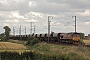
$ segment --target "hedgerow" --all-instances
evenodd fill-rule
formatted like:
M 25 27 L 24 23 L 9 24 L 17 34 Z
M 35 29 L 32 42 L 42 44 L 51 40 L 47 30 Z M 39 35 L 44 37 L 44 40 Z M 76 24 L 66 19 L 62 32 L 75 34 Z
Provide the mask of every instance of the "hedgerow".
M 0 52 L 0 60 L 86 60 L 81 56 L 80 56 L 73 52 L 71 52 L 67 54 L 51 54 L 53 55 L 49 54 L 44 54 L 37 52 L 24 52 L 20 54 L 16 52 Z

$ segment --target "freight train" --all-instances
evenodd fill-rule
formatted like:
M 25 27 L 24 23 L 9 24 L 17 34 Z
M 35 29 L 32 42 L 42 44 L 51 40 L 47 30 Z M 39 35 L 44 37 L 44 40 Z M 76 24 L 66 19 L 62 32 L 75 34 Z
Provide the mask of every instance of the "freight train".
M 80 33 L 70 32 L 72 33 L 52 33 L 48 35 L 47 33 L 45 34 L 37 34 L 23 35 L 10 35 L 10 39 L 17 40 L 25 40 L 26 41 L 30 35 L 31 38 L 32 37 L 38 38 L 41 42 L 42 41 L 50 43 L 50 42 L 55 43 L 64 43 L 62 42 L 67 43 L 80 43 Z

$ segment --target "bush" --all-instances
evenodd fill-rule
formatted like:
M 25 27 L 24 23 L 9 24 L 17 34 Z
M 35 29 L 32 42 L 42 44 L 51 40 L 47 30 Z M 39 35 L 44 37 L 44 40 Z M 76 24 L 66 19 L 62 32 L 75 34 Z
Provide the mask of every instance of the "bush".
M 22 59 L 19 53 L 15 52 L 0 52 L 0 59 L 3 60 L 21 60 Z
M 26 44 L 28 46 L 32 46 L 38 43 L 39 43 L 39 39 L 33 37 L 29 37 Z
M 70 52 L 67 54 L 66 55 L 61 53 L 62 54 L 42 54 L 39 52 L 33 51 L 35 52 L 24 52 L 20 54 L 16 52 L 0 52 L 0 60 L 86 60 L 84 58 L 80 56 L 73 52 Z
M 85 60 L 81 55 L 80 57 L 77 53 L 71 52 L 70 52 L 66 55 L 65 59 L 70 60 Z
M 7 41 L 5 36 L 2 36 L 1 39 L 1 41 Z

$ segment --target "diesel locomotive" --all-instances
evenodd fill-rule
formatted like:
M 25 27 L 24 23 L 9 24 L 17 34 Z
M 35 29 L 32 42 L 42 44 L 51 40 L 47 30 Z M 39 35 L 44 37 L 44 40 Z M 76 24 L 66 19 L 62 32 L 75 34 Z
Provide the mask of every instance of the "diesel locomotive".
M 10 39 L 17 40 L 23 40 L 27 41 L 28 37 L 33 37 L 38 38 L 42 43 L 42 41 L 46 42 L 50 43 L 48 42 L 57 43 L 64 43 L 62 42 L 69 43 L 79 43 L 80 41 L 80 33 L 70 32 L 72 33 L 52 33 L 48 35 L 47 33 L 45 34 L 36 34 L 22 35 L 12 35 L 11 34 Z

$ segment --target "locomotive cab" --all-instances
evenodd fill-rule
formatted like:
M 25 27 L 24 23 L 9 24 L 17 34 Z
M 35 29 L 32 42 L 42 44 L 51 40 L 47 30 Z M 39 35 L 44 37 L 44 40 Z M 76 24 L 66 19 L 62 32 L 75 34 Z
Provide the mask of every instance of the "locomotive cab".
M 79 43 L 80 41 L 80 34 L 78 33 L 63 33 L 61 34 L 60 35 L 60 40 L 61 42 L 72 43 Z
M 71 39 L 75 42 L 79 42 L 80 40 L 80 34 L 78 33 L 74 33 L 73 35 L 73 39 Z

